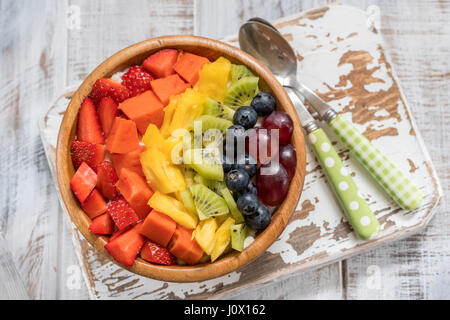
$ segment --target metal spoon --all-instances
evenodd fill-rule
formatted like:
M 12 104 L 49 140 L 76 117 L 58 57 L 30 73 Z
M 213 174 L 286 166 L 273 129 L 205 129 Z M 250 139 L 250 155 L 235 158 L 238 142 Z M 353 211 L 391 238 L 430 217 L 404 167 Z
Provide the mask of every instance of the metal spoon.
M 256 58 L 272 71 L 282 85 L 293 88 L 309 101 L 314 109 L 318 112 L 320 118 L 325 121 L 341 140 L 352 152 L 357 159 L 369 172 L 372 176 L 389 195 L 395 201 L 403 208 L 409 210 L 417 208 L 422 200 L 422 194 L 414 184 L 366 138 L 318 96 L 313 91 L 297 81 L 297 60 L 294 50 L 273 25 L 261 18 L 254 18 L 241 26 L 239 33 L 239 42 L 242 49 Z

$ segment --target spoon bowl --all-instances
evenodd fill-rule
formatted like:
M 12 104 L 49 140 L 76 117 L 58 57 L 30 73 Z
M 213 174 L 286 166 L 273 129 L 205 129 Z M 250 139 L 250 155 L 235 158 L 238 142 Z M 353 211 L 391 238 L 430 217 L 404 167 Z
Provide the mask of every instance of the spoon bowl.
M 239 42 L 241 49 L 248 53 L 254 57 L 265 66 L 270 69 L 280 83 L 284 86 L 295 87 L 297 83 L 296 77 L 297 69 L 297 60 L 294 50 L 278 31 L 278 30 L 260 18 L 253 18 L 242 25 L 239 31 Z

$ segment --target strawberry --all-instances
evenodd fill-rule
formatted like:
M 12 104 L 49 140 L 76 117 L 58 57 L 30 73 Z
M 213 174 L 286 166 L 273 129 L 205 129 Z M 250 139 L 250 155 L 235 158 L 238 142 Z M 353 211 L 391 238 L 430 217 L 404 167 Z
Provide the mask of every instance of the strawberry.
M 71 180 L 70 183 L 72 190 L 81 203 L 85 202 L 85 201 L 95 187 L 97 180 L 97 175 L 84 161 L 80 166 Z
M 104 144 L 105 141 L 101 127 L 96 110 L 95 106 L 90 98 L 85 98 L 81 106 L 79 113 L 77 128 L 77 140 L 87 142 L 100 144 Z
M 136 96 L 146 91 L 151 89 L 150 83 L 153 79 L 151 75 L 145 71 L 142 67 L 138 66 L 132 66 L 122 77 L 122 84 L 126 86 L 130 93 L 130 97 Z
M 174 265 L 176 262 L 176 258 L 165 248 L 151 241 L 147 240 L 144 245 L 142 249 L 140 254 L 143 259 L 153 263 L 164 265 Z
M 107 211 L 111 216 L 119 230 L 121 230 L 132 224 L 136 223 L 140 219 L 136 213 L 130 206 L 122 196 L 117 199 L 109 203 L 107 207 Z
M 97 165 L 103 161 L 105 152 L 105 147 L 104 145 L 86 142 L 80 141 L 73 141 L 71 147 L 71 157 L 74 166 L 77 170 L 84 161 L 89 167 L 95 171 L 97 171 Z
M 105 248 L 114 259 L 118 262 L 127 267 L 132 266 L 137 255 L 140 251 L 145 242 L 145 238 L 139 232 L 140 226 L 139 224 L 135 226 L 115 237 L 106 244 Z
M 96 234 L 109 235 L 113 233 L 114 231 L 114 222 L 109 214 L 106 213 L 95 218 L 91 223 L 89 227 L 89 231 L 92 233 Z
M 129 98 L 130 92 L 125 86 L 110 79 L 104 78 L 97 80 L 94 84 L 91 92 L 89 96 L 95 104 L 98 104 L 102 98 L 106 97 L 110 97 L 118 104 Z
M 114 100 L 110 97 L 106 97 L 101 99 L 97 110 L 99 117 L 100 122 L 106 139 L 109 136 L 114 120 L 119 114 L 118 107 Z
M 97 182 L 97 186 L 101 193 L 107 198 L 111 200 L 116 199 L 118 192 L 115 186 L 116 182 L 118 181 L 118 177 L 116 173 L 114 168 L 111 163 L 107 161 L 104 161 L 97 165 L 97 173 L 98 177 Z

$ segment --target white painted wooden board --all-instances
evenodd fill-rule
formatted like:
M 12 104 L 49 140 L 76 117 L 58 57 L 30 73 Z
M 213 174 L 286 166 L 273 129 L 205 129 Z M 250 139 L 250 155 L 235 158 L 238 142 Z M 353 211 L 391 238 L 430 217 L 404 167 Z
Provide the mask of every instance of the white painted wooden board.
M 382 231 L 378 241 L 366 242 L 357 240 L 343 221 L 341 211 L 311 153 L 307 153 L 308 167 L 304 190 L 296 214 L 279 239 L 268 250 L 269 254 L 278 256 L 282 259 L 272 267 L 260 268 L 258 277 L 242 281 L 252 272 L 252 265 L 223 277 L 195 284 L 183 284 L 163 283 L 131 274 L 101 257 L 92 248 L 88 249 L 82 239 L 75 239 L 76 247 L 80 249 L 79 255 L 83 258 L 83 266 L 92 296 L 99 298 L 125 297 L 142 298 L 190 298 L 222 296 L 226 293 L 235 292 L 242 286 L 253 285 L 280 277 L 286 277 L 293 272 L 306 270 L 371 248 L 382 243 L 416 231 L 419 225 L 426 225 L 432 214 L 432 209 L 439 203 L 440 189 L 432 165 L 417 133 L 406 105 L 397 88 L 396 79 L 392 77 L 390 67 L 384 57 L 380 37 L 376 29 L 368 21 L 377 22 L 378 15 L 345 6 L 332 6 L 286 18 L 279 22 L 280 31 L 287 36 L 300 57 L 301 63 L 299 69 L 302 81 L 323 94 L 323 90 L 333 87 L 347 75 L 351 75 L 351 69 L 341 68 L 342 58 L 354 52 L 359 59 L 361 50 L 371 58 L 365 64 L 378 71 L 376 86 L 370 85 L 370 91 L 382 93 L 393 91 L 396 107 L 393 111 L 384 104 L 379 104 L 375 119 L 364 117 L 365 121 L 357 122 L 376 145 L 392 158 L 405 171 L 412 165 L 411 175 L 424 194 L 424 201 L 420 209 L 410 212 L 401 211 L 358 167 L 354 168 L 355 180 L 382 222 Z M 46 119 L 60 117 L 67 104 L 66 99 L 61 99 Z M 336 109 L 345 111 L 351 100 L 345 95 L 341 100 L 331 100 Z M 44 122 L 44 134 L 53 140 L 58 131 L 52 126 L 47 129 Z M 354 93 L 347 87 L 350 98 L 358 100 L 364 97 Z M 352 115 L 354 107 L 349 108 L 344 115 Z M 345 155 L 347 151 L 338 144 L 337 148 Z M 410 149 L 400 149 L 401 145 L 408 145 Z M 344 26 L 337 23 L 344 20 L 348 21 Z M 309 66 L 317 66 L 312 74 Z M 317 237 L 311 237 L 311 232 L 317 233 Z M 371 71 L 366 73 L 368 77 L 373 76 Z M 105 286 L 105 282 L 114 282 Z M 382 110 L 386 115 L 379 115 Z M 350 158 L 349 163 L 354 166 Z
M 308 9 L 325 5 L 329 1 L 315 0 L 266 0 L 262 1 L 216 0 L 194 1 L 165 1 L 163 6 L 160 1 L 103 1 L 99 4 L 93 1 L 43 0 L 33 2 L 20 0 L 0 0 L 0 33 L 2 53 L 0 57 L 0 145 L 3 151 L 0 155 L 0 185 L 9 187 L 0 187 L 0 226 L 11 245 L 32 298 L 88 298 L 85 288 L 69 290 L 66 284 L 69 279 L 68 267 L 77 263 L 68 231 L 64 223 L 38 134 L 36 122 L 48 106 L 53 96 L 61 91 L 66 84 L 79 81 L 103 59 L 126 45 L 144 38 L 169 33 L 177 33 L 177 27 L 191 34 L 195 23 L 195 33 L 218 38 L 235 33 L 240 24 L 248 18 L 258 15 L 271 20 Z M 290 299 L 313 298 L 449 298 L 450 277 L 448 269 L 450 254 L 448 245 L 450 228 L 449 203 L 444 200 L 430 226 L 420 234 L 345 261 L 342 268 L 338 263 L 315 271 L 294 276 L 289 279 L 240 293 L 236 298 L 286 298 Z M 449 1 L 426 0 L 400 1 L 353 0 L 345 2 L 365 10 L 371 3 L 381 7 L 381 32 L 406 96 L 440 177 L 446 194 L 450 194 L 450 127 L 450 66 L 447 59 L 450 51 Z M 70 30 L 66 28 L 66 13 L 72 4 L 80 7 L 82 28 Z M 374 272 L 370 265 L 379 266 L 381 284 L 373 289 L 367 289 Z M 115 35 L 108 38 L 108 44 L 97 46 L 108 33 Z M 144 13 L 131 16 L 137 9 Z

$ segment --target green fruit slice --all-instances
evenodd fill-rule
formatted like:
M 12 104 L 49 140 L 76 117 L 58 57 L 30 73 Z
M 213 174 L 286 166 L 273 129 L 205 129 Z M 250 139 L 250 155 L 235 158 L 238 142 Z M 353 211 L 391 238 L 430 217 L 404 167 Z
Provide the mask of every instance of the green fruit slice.
M 228 214 L 229 210 L 226 203 L 224 199 L 205 186 L 201 184 L 196 184 L 192 186 L 191 185 L 190 190 L 192 194 L 194 203 L 200 219 L 203 220 L 202 217 L 211 217 L 223 215 Z
M 227 129 L 234 124 L 230 121 L 225 119 L 218 118 L 210 115 L 203 115 L 201 116 L 195 120 L 193 122 L 190 126 L 190 130 L 194 128 L 194 123 L 199 121 L 200 123 L 201 121 L 202 128 L 202 132 L 204 132 L 210 129 L 216 129 L 220 130 L 224 134 L 225 134 Z
M 185 208 L 191 213 L 195 215 L 197 215 L 197 211 L 194 203 L 192 195 L 189 189 L 187 189 L 181 192 L 180 193 L 180 197 Z
M 246 238 L 248 233 L 248 229 L 246 225 L 242 223 L 243 224 L 237 224 L 233 225 L 230 227 L 231 231 L 231 244 L 232 248 L 238 251 L 242 252 L 244 248 L 244 242 Z
M 209 98 L 207 98 L 204 105 L 204 114 L 206 115 L 210 115 L 219 118 L 221 118 L 232 121 L 235 112 L 233 109 L 214 100 Z
M 231 81 L 234 82 L 246 77 L 254 77 L 254 75 L 246 66 L 242 65 L 238 65 L 232 64 L 231 67 Z
M 254 97 L 259 91 L 258 87 L 259 77 L 245 77 L 231 84 L 232 85 L 228 88 L 224 103 L 224 104 L 228 105 L 235 110 L 241 106 L 248 106 L 251 102 Z
M 183 157 L 185 166 L 191 168 L 206 179 L 216 180 L 219 181 L 223 181 L 224 177 L 222 165 L 219 163 L 214 163 L 214 161 L 211 161 L 203 156 L 203 149 L 191 149 L 184 152 Z
M 242 214 L 238 208 L 236 203 L 231 193 L 226 186 L 225 182 L 213 181 L 207 180 L 204 184 L 212 190 L 223 197 L 226 202 L 232 216 L 236 223 L 242 223 L 244 222 L 244 218 Z

